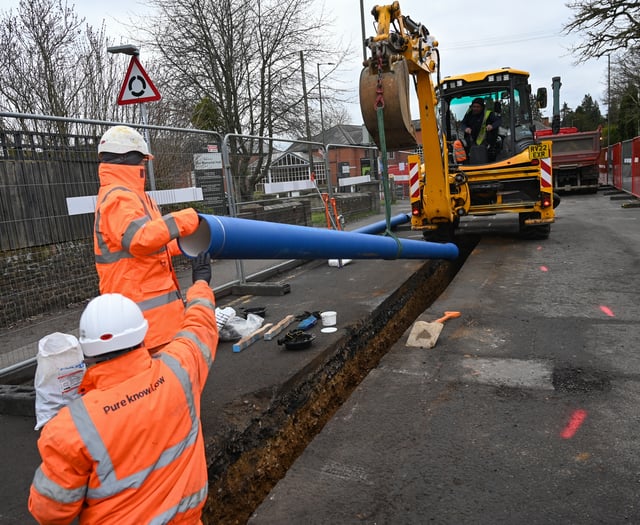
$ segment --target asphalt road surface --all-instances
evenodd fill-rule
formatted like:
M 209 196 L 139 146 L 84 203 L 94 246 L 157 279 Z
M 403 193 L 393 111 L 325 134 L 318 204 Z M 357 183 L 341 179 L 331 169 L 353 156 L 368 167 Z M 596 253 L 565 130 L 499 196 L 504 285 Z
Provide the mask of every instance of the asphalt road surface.
M 249 521 L 254 525 L 289 523 L 394 524 L 607 524 L 640 523 L 640 351 L 640 208 L 624 208 L 603 191 L 596 195 L 564 196 L 548 241 L 523 242 L 513 237 L 510 221 L 491 216 L 463 222 L 463 229 L 486 233 L 446 292 L 418 318 L 430 322 L 449 310 L 461 311 L 461 318 L 448 320 L 434 349 L 407 347 L 408 331 L 374 369 L 279 482 Z

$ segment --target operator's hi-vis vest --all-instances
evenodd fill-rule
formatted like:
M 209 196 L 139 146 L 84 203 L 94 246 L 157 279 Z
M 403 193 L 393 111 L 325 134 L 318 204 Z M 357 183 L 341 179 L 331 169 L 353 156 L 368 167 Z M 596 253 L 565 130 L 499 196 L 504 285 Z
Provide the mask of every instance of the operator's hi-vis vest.
M 81 524 L 199 524 L 208 489 L 207 465 L 200 419 L 201 397 L 216 350 L 218 338 L 213 291 L 205 281 L 197 281 L 187 292 L 187 306 L 180 331 L 174 340 L 153 356 L 143 347 L 88 368 L 79 389 L 83 395 L 64 408 L 43 427 L 38 443 L 42 463 L 36 472 L 30 491 L 29 510 L 40 523 L 71 523 L 77 515 Z
M 121 293 L 137 303 L 149 323 L 149 329 L 145 339 L 146 346 L 151 350 L 169 342 L 177 332 L 184 312 L 184 305 L 171 257 L 180 253 L 176 238 L 193 233 L 198 226 L 199 218 L 194 209 L 187 209 L 162 216 L 156 204 L 144 191 L 145 177 L 144 167 L 101 163 L 99 167 L 100 188 L 97 199 L 94 226 L 94 250 L 96 267 L 99 278 L 100 293 Z
M 484 142 L 486 134 L 486 124 L 489 117 L 491 113 L 491 110 L 485 110 L 480 130 L 476 139 L 476 144 L 480 145 Z

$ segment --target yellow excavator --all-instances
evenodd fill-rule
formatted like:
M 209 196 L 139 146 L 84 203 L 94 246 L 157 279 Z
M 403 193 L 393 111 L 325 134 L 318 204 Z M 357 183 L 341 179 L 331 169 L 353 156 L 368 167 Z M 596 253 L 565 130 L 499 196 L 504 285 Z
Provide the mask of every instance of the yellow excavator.
M 520 233 L 526 238 L 547 239 L 554 219 L 554 200 L 551 166 L 551 142 L 535 140 L 532 106 L 546 107 L 546 88 L 540 88 L 533 99 L 527 71 L 505 68 L 440 78 L 438 43 L 425 26 L 401 14 L 399 1 L 390 5 L 376 6 L 372 10 L 378 34 L 365 40 L 370 56 L 365 60 L 359 86 L 361 110 L 366 129 L 384 156 L 387 151 L 409 150 L 411 218 L 412 230 L 421 230 L 427 240 L 451 240 L 462 216 L 518 213 Z M 465 120 L 474 103 L 481 104 L 483 132 L 471 136 Z M 419 124 L 411 119 L 410 83 L 416 91 L 419 110 Z M 496 125 L 490 133 L 486 124 L 490 115 Z

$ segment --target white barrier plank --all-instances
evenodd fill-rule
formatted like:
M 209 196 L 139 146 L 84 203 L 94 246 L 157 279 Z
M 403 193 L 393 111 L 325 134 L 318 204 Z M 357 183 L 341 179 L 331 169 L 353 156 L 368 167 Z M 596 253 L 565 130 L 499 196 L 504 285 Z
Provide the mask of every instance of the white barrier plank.
M 311 180 L 301 180 L 297 181 L 274 183 L 265 183 L 265 193 L 269 194 L 291 192 L 305 190 L 315 189 L 316 186 L 314 184 Z
M 147 192 L 159 205 L 201 201 L 203 200 L 202 189 L 197 187 L 191 187 L 168 190 L 159 190 Z M 66 199 L 67 206 L 69 215 L 75 215 L 89 213 L 93 213 L 95 210 L 97 196 L 84 196 L 80 197 L 70 197 Z
M 339 186 L 348 186 L 355 185 L 363 183 L 371 182 L 371 178 L 368 174 L 363 176 L 351 177 L 347 177 L 339 179 Z

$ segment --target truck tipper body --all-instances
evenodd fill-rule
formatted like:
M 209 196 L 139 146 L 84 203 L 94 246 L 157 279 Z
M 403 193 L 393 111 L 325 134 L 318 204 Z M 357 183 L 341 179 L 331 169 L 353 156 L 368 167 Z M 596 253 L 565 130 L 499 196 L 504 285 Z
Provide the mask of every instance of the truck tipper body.
M 599 160 L 601 149 L 601 130 L 579 132 L 576 127 L 563 127 L 555 135 L 551 129 L 536 130 L 536 138 L 551 141 L 553 154 L 552 161 L 554 190 L 560 192 L 576 192 L 595 193 L 598 189 Z

